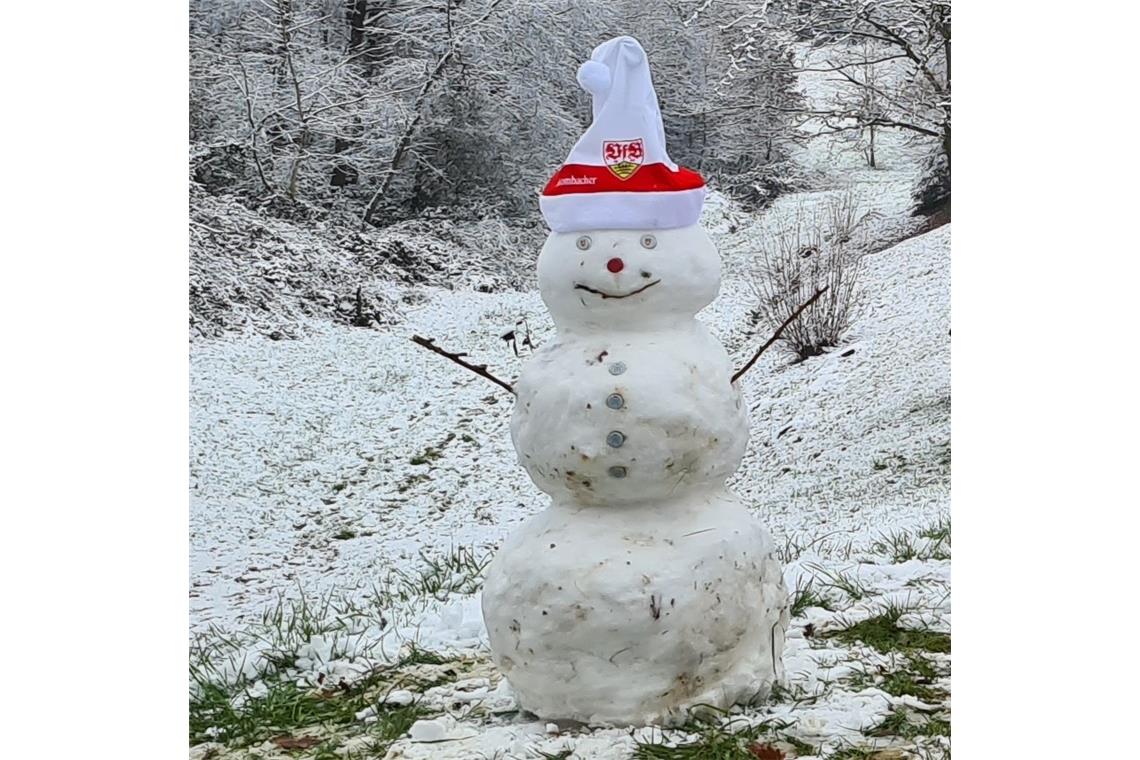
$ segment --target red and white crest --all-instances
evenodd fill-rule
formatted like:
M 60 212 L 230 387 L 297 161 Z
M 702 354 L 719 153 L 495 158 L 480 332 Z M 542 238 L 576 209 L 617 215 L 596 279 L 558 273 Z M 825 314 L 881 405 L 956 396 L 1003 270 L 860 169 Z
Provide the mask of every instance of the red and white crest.
M 634 140 L 620 141 L 603 141 L 603 157 L 606 165 L 619 179 L 626 180 L 640 168 L 644 159 L 644 147 L 643 140 L 639 138 Z

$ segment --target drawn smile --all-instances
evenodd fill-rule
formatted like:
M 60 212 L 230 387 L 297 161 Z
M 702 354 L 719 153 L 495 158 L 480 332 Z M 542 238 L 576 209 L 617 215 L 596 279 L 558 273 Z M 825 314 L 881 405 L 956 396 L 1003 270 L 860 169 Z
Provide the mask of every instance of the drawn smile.
M 604 299 L 612 298 L 617 299 L 626 298 L 638 294 L 659 283 L 661 280 L 655 280 L 645 285 L 625 294 L 615 294 L 609 293 L 581 284 L 575 284 L 573 288 L 583 290 L 600 296 Z

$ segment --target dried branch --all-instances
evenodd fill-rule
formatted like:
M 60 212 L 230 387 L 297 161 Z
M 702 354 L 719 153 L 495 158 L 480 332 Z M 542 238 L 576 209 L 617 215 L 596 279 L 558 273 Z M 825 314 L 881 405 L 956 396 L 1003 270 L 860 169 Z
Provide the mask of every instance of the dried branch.
M 813 296 L 795 310 L 776 330 L 772 335 L 760 348 L 745 365 L 732 376 L 730 383 L 734 383 L 752 367 L 762 354 L 778 340 L 785 329 L 795 321 L 800 315 L 804 311 L 823 295 L 829 287 L 822 287 Z
M 462 357 L 468 356 L 465 352 L 459 353 L 451 353 L 435 345 L 434 340 L 413 334 L 411 340 L 421 346 L 448 359 L 480 376 L 490 380 L 514 395 L 517 395 L 512 385 L 494 376 L 487 370 L 486 365 L 474 365 L 464 361 Z

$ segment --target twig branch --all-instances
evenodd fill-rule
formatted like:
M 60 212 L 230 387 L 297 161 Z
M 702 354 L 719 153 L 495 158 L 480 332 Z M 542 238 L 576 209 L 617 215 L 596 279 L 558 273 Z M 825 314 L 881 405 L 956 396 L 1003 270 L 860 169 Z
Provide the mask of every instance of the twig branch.
M 490 380 L 514 395 L 517 395 L 512 385 L 494 376 L 487 370 L 486 365 L 474 365 L 463 360 L 467 353 L 451 353 L 435 345 L 434 340 L 413 334 L 411 340 L 421 346 L 444 357 L 486 379 Z
M 732 376 L 730 383 L 734 383 L 751 368 L 763 353 L 780 338 L 784 330 L 798 318 L 801 314 L 827 291 L 829 287 L 822 287 L 813 296 L 795 310 L 776 330 L 772 335 L 759 349 L 745 365 Z

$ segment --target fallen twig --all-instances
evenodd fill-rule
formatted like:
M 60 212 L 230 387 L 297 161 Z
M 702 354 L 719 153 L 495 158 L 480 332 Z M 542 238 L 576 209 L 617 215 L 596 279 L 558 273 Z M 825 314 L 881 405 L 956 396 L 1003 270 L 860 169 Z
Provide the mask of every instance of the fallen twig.
M 432 339 L 414 335 L 410 339 L 417 344 L 440 355 L 502 387 L 513 395 L 517 394 L 512 385 L 496 377 L 487 370 L 486 365 L 475 365 L 464 361 L 462 357 L 467 356 L 466 352 L 458 353 L 451 353 L 437 346 Z
M 732 376 L 730 383 L 734 383 L 751 368 L 763 353 L 778 340 L 785 329 L 799 317 L 801 313 L 809 307 L 827 291 L 829 287 L 823 287 L 804 303 L 797 308 L 776 330 L 773 334 L 759 349 L 744 366 Z

